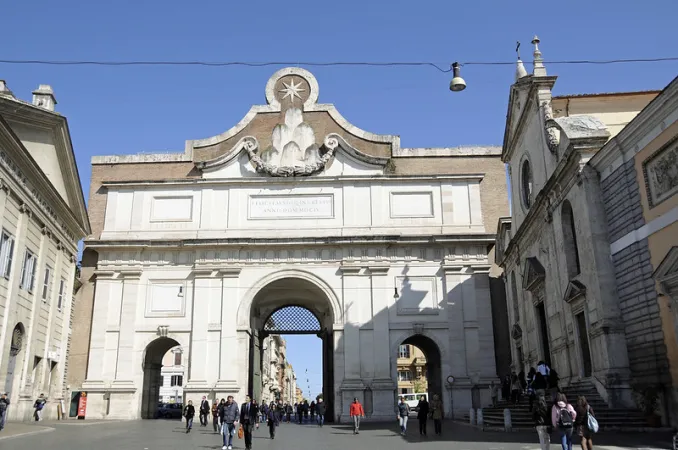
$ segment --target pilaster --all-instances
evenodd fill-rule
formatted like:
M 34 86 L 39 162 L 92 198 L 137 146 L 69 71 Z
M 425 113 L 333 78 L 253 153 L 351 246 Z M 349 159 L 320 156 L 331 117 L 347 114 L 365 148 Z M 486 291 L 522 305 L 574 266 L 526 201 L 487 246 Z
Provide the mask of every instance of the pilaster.
M 133 378 L 135 374 L 134 365 L 135 349 L 134 349 L 137 300 L 140 287 L 140 279 L 142 272 L 141 268 L 119 271 L 122 281 L 122 296 L 120 310 L 118 347 L 115 374 L 115 379 L 112 384 L 113 389 L 134 389 L 134 384 Z
M 227 392 L 234 395 L 238 392 L 240 384 L 238 374 L 234 368 L 238 366 L 238 361 L 243 361 L 247 355 L 239 353 L 237 330 L 237 309 L 240 301 L 239 286 L 241 268 L 237 267 L 220 268 L 219 273 L 222 278 L 222 295 L 221 325 L 219 359 L 219 377 L 215 387 L 219 391 Z
M 209 307 L 210 297 L 214 295 L 221 297 L 222 292 L 218 267 L 196 266 L 194 273 L 194 278 L 191 320 L 191 341 L 190 362 L 188 374 L 188 382 L 184 388 L 185 392 L 201 392 L 209 390 L 207 369 L 208 359 Z

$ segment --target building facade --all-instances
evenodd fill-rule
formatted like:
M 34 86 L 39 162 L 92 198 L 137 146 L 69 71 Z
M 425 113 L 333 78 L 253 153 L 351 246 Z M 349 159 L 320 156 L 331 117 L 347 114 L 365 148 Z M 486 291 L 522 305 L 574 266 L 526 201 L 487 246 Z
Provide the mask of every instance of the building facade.
M 269 403 L 273 401 L 277 402 L 278 400 L 289 401 L 290 398 L 294 398 L 296 387 L 296 376 L 291 364 L 287 361 L 286 352 L 286 340 L 279 335 L 271 335 L 263 338 L 262 354 L 261 403 Z
M 496 261 L 504 269 L 510 325 L 513 371 L 527 370 L 543 359 L 558 371 L 562 387 L 574 383 L 591 385 L 612 408 L 643 408 L 646 403 L 643 397 L 651 388 L 670 385 L 666 346 L 650 261 L 650 253 L 632 253 L 646 240 L 633 233 L 652 217 L 651 212 L 644 218 L 641 199 L 636 177 L 636 158 L 619 150 L 620 142 L 629 142 L 629 152 L 639 152 L 652 141 L 646 152 L 652 152 L 661 140 L 657 131 L 662 123 L 668 128 L 675 120 L 675 101 L 668 105 L 656 99 L 660 91 L 552 97 L 556 77 L 547 75 L 538 44 L 535 38 L 534 71 L 528 75 L 520 61 L 510 95 L 502 158 L 508 164 L 512 190 L 512 217 L 499 219 Z M 665 257 L 669 248 L 665 234 L 656 262 Z M 665 169 L 668 174 L 675 173 L 675 167 Z M 666 108 L 658 114 L 659 103 Z
M 159 393 L 159 401 L 166 403 L 183 403 L 183 387 L 186 371 L 186 366 L 184 365 L 183 350 L 178 345 L 168 351 L 164 356 L 162 361 L 161 376 L 161 383 Z
M 426 358 L 423 351 L 413 345 L 406 344 L 399 346 L 397 360 L 397 389 L 399 394 L 427 393 L 428 391 Z
M 43 414 L 46 419 L 56 418 L 59 405 L 68 410 L 69 392 L 65 379 L 67 371 L 67 355 L 71 341 L 71 318 L 78 241 L 90 232 L 89 224 L 66 119 L 54 110 L 56 102 L 51 86 L 41 85 L 33 94 L 32 104 L 14 97 L 4 81 L 0 81 L 0 301 L 0 389 L 8 394 L 11 404 L 7 412 L 7 420 L 31 420 L 34 400 L 42 393 L 48 398 L 48 405 Z
M 332 105 L 318 103 L 318 83 L 311 73 L 295 67 L 277 71 L 265 86 L 267 104 L 254 106 L 242 121 L 228 131 L 206 139 L 187 141 L 184 153 L 93 157 L 89 209 L 93 232 L 86 241 L 83 259 L 82 315 L 93 312 L 88 353 L 84 388 L 88 393 L 88 416 L 95 418 L 153 417 L 157 395 L 152 396 L 163 353 L 179 344 L 185 351 L 189 371 L 184 387 L 184 400 L 233 395 L 241 401 L 247 393 L 261 397 L 261 342 L 266 336 L 291 332 L 316 334 L 323 339 L 323 394 L 332 419 L 346 422 L 352 398 L 361 398 L 370 420 L 392 420 L 397 384 L 396 353 L 401 343 L 416 345 L 425 353 L 429 370 L 429 392 L 443 395 L 447 413 L 468 411 L 474 386 L 489 400 L 488 384 L 496 377 L 490 297 L 488 246 L 494 242 L 494 224 L 507 210 L 504 168 L 497 147 L 401 148 L 398 136 L 367 133 L 346 121 Z

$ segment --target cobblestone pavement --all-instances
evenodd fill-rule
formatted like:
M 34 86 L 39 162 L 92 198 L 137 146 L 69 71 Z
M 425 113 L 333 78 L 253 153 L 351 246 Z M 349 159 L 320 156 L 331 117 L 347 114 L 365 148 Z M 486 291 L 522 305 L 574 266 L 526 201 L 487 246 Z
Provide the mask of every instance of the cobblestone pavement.
M 416 421 L 412 421 L 408 435 L 404 438 L 399 435 L 396 424 L 364 425 L 359 436 L 353 435 L 350 427 L 341 425 L 319 428 L 313 425 L 281 424 L 275 440 L 269 440 L 266 427 L 262 426 L 254 435 L 253 450 L 340 450 L 357 448 L 371 450 L 403 450 L 407 449 L 444 450 L 540 450 L 536 433 L 498 433 L 482 432 L 467 426 L 449 423 L 444 424 L 443 436 L 439 438 L 432 436 L 423 439 L 419 437 Z M 0 435 L 0 449 L 5 450 L 22 450 L 44 448 L 52 450 L 90 449 L 99 450 L 158 450 L 221 449 L 220 436 L 213 433 L 211 425 L 206 428 L 195 427 L 190 434 L 185 434 L 182 423 L 178 421 L 151 420 L 127 422 L 87 422 L 41 423 L 40 427 L 48 426 L 54 428 L 54 432 L 30 434 L 1 440 L 3 432 L 11 432 L 13 426 L 38 430 L 36 425 L 10 423 Z M 596 449 L 603 450 L 670 448 L 670 435 L 663 433 L 616 434 L 596 436 Z M 235 449 L 244 449 L 243 440 L 236 440 Z M 560 450 L 560 444 L 555 442 L 550 446 L 554 450 Z M 579 449 L 578 437 L 573 448 Z

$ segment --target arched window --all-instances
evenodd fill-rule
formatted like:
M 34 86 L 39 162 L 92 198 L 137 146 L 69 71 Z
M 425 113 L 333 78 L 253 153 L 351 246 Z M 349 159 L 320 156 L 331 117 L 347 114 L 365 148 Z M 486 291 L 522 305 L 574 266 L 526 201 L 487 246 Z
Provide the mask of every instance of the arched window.
M 576 235 L 576 231 L 572 207 L 569 201 L 565 200 L 563 203 L 561 211 L 561 221 L 565 254 L 566 258 L 567 270 L 569 279 L 573 278 L 580 273 L 580 263 Z
M 515 324 L 516 323 L 520 322 L 519 303 L 518 294 L 515 275 L 513 271 L 511 274 L 511 293 L 513 308 Z
M 521 174 L 521 196 L 524 206 L 529 209 L 531 207 L 533 199 L 533 182 L 530 163 L 527 159 L 522 163 Z

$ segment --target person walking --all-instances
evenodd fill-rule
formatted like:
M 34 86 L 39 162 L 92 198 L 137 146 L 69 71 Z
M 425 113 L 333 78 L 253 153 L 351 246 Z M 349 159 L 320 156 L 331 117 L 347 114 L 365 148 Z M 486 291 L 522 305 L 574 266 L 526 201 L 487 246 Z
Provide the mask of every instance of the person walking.
M 303 404 L 303 410 L 304 422 L 307 423 L 308 423 L 309 411 L 309 404 L 307 400 L 305 400 Z
M 310 418 L 311 422 L 315 422 L 316 405 L 315 401 L 312 401 L 310 405 Z
M 296 406 L 295 404 L 294 409 L 291 404 L 287 404 L 285 410 L 285 411 L 287 418 L 287 422 L 290 423 L 291 421 L 291 416 L 294 410 L 295 414 L 295 419 L 296 417 Z
M 267 423 L 269 430 L 269 434 L 271 440 L 275 439 L 276 428 L 279 424 L 279 415 L 276 407 L 272 404 L 270 408 L 267 408 Z
M 420 435 L 427 436 L 427 422 L 429 414 L 429 403 L 426 398 L 426 396 L 422 395 L 418 403 L 417 408 L 417 416 L 419 423 L 419 427 Z
M 365 418 L 365 415 L 363 407 L 358 400 L 357 396 L 353 401 L 353 402 L 350 406 L 350 417 L 352 417 L 354 426 L 354 434 L 359 434 L 360 422 L 361 418 Z
M 438 394 L 434 394 L 433 399 L 430 405 L 431 415 L 434 422 L 434 430 L 436 435 L 441 435 L 442 431 L 442 422 L 444 415 L 443 402 Z
M 588 425 L 589 415 L 596 417 L 593 410 L 589 405 L 585 396 L 579 396 L 577 401 L 575 427 L 576 425 L 578 428 L 578 433 L 581 438 L 581 444 L 582 450 L 593 450 L 592 436 L 594 431 L 590 429 Z
M 317 405 L 316 403 L 317 422 L 320 428 L 324 426 L 326 410 L 326 405 L 324 402 L 323 398 L 319 398 Z
M 532 385 L 533 390 L 537 399 L 540 397 L 545 397 L 546 393 L 547 385 L 547 381 L 545 377 L 538 371 L 535 375 Z
M 34 410 L 35 408 L 34 415 L 35 421 L 41 421 L 42 419 L 42 412 L 46 403 L 46 399 L 42 393 L 40 395 L 36 400 L 34 404 Z
M 496 381 L 491 381 L 490 390 L 492 402 L 492 407 L 497 406 L 498 401 L 499 389 L 498 385 L 494 382 Z
M 252 450 L 252 434 L 255 427 L 258 429 L 259 425 L 256 419 L 258 414 L 258 409 L 256 403 L 254 403 L 249 395 L 248 395 L 241 407 L 240 414 L 240 422 L 243 429 L 246 450 Z
M 537 372 L 541 373 L 543 377 L 548 377 L 550 374 L 550 368 L 548 364 L 541 360 L 538 363 L 537 368 Z
M 207 426 L 208 417 L 210 410 L 210 406 L 209 402 L 206 397 L 207 396 L 203 396 L 202 399 L 199 409 L 199 416 L 201 427 L 203 427 Z
M 219 406 L 217 400 L 215 399 L 212 405 L 211 409 L 213 424 L 213 429 L 215 433 L 219 432 L 218 428 L 219 424 L 218 417 L 218 408 Z
M 3 393 L 0 397 L 0 430 L 1 432 L 4 428 L 6 419 L 6 415 L 9 404 L 10 406 L 10 401 L 8 397 L 7 393 Z
M 401 435 L 404 436 L 406 435 L 407 427 L 407 423 L 409 418 L 409 414 L 410 410 L 409 407 L 405 401 L 404 397 L 401 396 L 396 408 L 397 419 L 401 430 Z
M 511 377 L 511 400 L 513 404 L 519 404 L 521 396 L 522 388 L 519 378 L 514 372 Z
M 192 403 L 192 400 L 189 400 L 187 405 L 184 409 L 184 410 L 183 414 L 186 420 L 186 433 L 190 432 L 192 428 L 193 420 L 195 413 L 195 409 Z
M 222 400 L 219 409 L 219 420 L 221 424 L 221 430 L 223 441 L 223 445 L 222 450 L 232 449 L 233 436 L 235 435 L 240 413 L 237 403 L 234 400 L 234 396 L 228 396 L 226 401 Z
M 555 403 L 557 399 L 557 396 L 559 392 L 559 375 L 555 369 L 551 368 L 549 373 L 548 382 L 550 392 L 552 401 Z
M 552 406 L 551 417 L 553 427 L 558 431 L 561 439 L 562 450 L 572 450 L 572 433 L 577 414 L 573 407 L 567 401 L 566 395 L 562 393 L 558 393 L 556 399 L 556 403 Z
M 550 437 L 549 428 L 550 420 L 548 412 L 548 407 L 544 396 L 538 396 L 533 415 L 533 419 L 538 436 L 541 448 L 541 450 L 549 450 L 550 446 Z
M 511 383 L 510 375 L 506 375 L 503 380 L 502 385 L 502 398 L 505 402 L 509 402 L 510 399 Z

